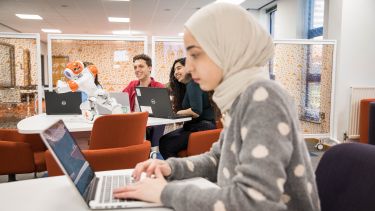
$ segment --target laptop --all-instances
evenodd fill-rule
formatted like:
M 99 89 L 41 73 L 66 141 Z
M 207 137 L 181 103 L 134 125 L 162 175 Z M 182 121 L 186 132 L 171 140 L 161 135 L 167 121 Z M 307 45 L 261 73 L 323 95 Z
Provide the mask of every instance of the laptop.
M 109 93 L 109 97 L 114 98 L 118 104 L 121 104 L 122 112 L 123 113 L 130 113 L 130 108 L 129 97 L 128 93 L 120 92 L 112 92 L 114 93 Z M 103 106 L 98 104 L 95 104 L 95 108 L 98 114 L 101 115 L 107 115 L 112 114 L 112 111 L 106 107 Z
M 164 118 L 171 119 L 185 118 L 190 116 L 177 115 L 174 111 L 173 111 L 169 93 L 167 88 L 162 88 L 142 87 L 136 87 L 136 94 L 140 109 L 143 112 L 148 112 L 150 117 Z
M 123 113 L 130 113 L 130 105 L 129 96 L 127 92 L 111 92 L 113 93 L 109 93 L 111 97 L 116 99 L 117 103 L 121 104 L 122 106 Z
M 113 189 L 116 188 L 125 186 L 133 182 L 130 172 L 124 175 L 114 174 L 109 174 L 97 176 L 86 159 L 62 120 L 59 120 L 40 134 L 43 141 L 64 173 L 69 179 L 79 193 L 90 209 L 130 208 L 151 207 L 160 207 L 162 204 L 151 203 L 133 200 L 122 200 L 112 198 Z
M 82 113 L 80 107 L 80 105 L 82 102 L 81 92 L 74 92 L 60 93 L 45 91 L 46 113 L 48 115 L 63 115 L 80 114 Z

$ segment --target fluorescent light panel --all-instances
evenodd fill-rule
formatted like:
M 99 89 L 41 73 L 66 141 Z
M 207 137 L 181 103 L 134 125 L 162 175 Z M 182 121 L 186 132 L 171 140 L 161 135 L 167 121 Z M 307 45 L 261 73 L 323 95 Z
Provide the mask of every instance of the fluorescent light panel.
M 121 22 L 126 23 L 130 22 L 130 18 L 116 17 L 108 17 L 108 21 L 111 22 Z
M 216 0 L 216 2 L 225 2 L 234 4 L 238 5 L 242 4 L 245 0 Z
M 184 36 L 184 34 L 185 33 L 182 32 L 178 33 L 178 36 Z
M 33 14 L 14 14 L 21 19 L 25 19 L 38 20 L 43 20 L 43 18 L 41 16 Z
M 57 29 L 42 29 L 40 30 L 46 33 L 61 33 L 61 30 Z
M 130 30 L 116 30 L 111 32 L 116 35 L 138 35 L 143 34 L 143 32 L 134 30 L 128 31 Z

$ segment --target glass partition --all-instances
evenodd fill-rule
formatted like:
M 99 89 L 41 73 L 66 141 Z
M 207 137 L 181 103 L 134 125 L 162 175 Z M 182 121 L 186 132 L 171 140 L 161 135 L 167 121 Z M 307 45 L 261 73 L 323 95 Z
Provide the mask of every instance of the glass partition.
M 301 124 L 301 128 L 305 136 L 318 137 L 332 137 L 333 123 L 333 92 L 335 47 L 336 45 L 335 41 L 323 41 L 301 40 L 293 41 L 275 41 L 275 54 L 273 59 L 270 63 L 269 67 L 271 78 L 281 83 L 289 92 L 295 100 L 298 110 L 298 114 Z
M 174 61 L 175 60 L 182 57 L 185 57 L 185 53 L 183 41 L 181 37 L 164 37 L 152 36 L 152 51 L 153 67 L 153 71 L 152 76 L 158 81 L 166 85 L 169 81 L 169 74 Z
M 99 69 L 98 76 L 99 81 L 105 90 L 109 92 L 115 92 L 122 91 L 129 82 L 136 79 L 133 68 L 132 58 L 138 54 L 147 53 L 147 37 L 134 37 L 102 35 L 68 35 L 61 34 L 57 35 L 48 35 L 48 68 L 50 75 L 49 79 L 51 88 L 56 85 L 57 80 L 65 80 L 63 73 L 66 64 L 70 61 L 79 60 L 85 62 L 91 62 Z
M 16 128 L 16 124 L 23 118 L 34 115 L 39 112 L 36 106 L 38 87 L 41 75 L 40 64 L 40 41 L 39 34 L 4 33 L 0 33 L 0 128 Z

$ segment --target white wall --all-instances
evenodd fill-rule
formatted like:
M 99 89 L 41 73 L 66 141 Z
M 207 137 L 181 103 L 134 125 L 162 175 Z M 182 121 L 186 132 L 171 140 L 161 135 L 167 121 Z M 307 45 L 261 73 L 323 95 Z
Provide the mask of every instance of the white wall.
M 282 0 L 277 2 L 277 10 L 275 18 L 275 30 L 274 39 L 299 39 L 303 38 L 304 32 L 303 28 L 305 19 L 304 18 L 305 4 L 305 0 Z
M 373 21 L 375 18 L 374 8 L 375 10 L 375 0 L 361 0 L 357 1 L 347 0 L 330 0 L 327 2 L 329 7 L 328 24 L 324 29 L 328 31 L 325 33 L 326 39 L 334 39 L 338 41 L 337 51 L 336 72 L 335 101 L 335 107 L 334 111 L 335 117 L 337 137 L 339 140 L 343 140 L 343 134 L 348 128 L 349 107 L 350 97 L 350 86 L 360 85 L 361 86 L 375 86 L 375 65 L 374 67 L 375 55 L 374 51 L 375 47 L 374 37 L 375 39 L 375 29 Z

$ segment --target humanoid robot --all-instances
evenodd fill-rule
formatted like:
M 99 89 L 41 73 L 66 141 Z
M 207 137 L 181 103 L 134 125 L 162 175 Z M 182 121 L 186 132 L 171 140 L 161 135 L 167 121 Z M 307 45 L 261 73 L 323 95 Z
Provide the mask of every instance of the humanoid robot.
M 114 98 L 110 98 L 107 92 L 100 88 L 96 87 L 94 80 L 98 70 L 95 65 L 89 65 L 85 68 L 81 61 L 74 61 L 68 63 L 64 72 L 65 77 L 69 80 L 66 82 L 59 80 L 58 79 L 56 92 L 59 93 L 73 92 L 80 91 L 86 93 L 88 96 L 88 100 L 83 102 L 80 106 L 84 118 L 92 122 L 97 115 L 98 115 L 97 108 L 101 107 L 109 111 L 107 113 L 115 114 L 122 113 L 122 108 L 120 104 L 118 104 Z

